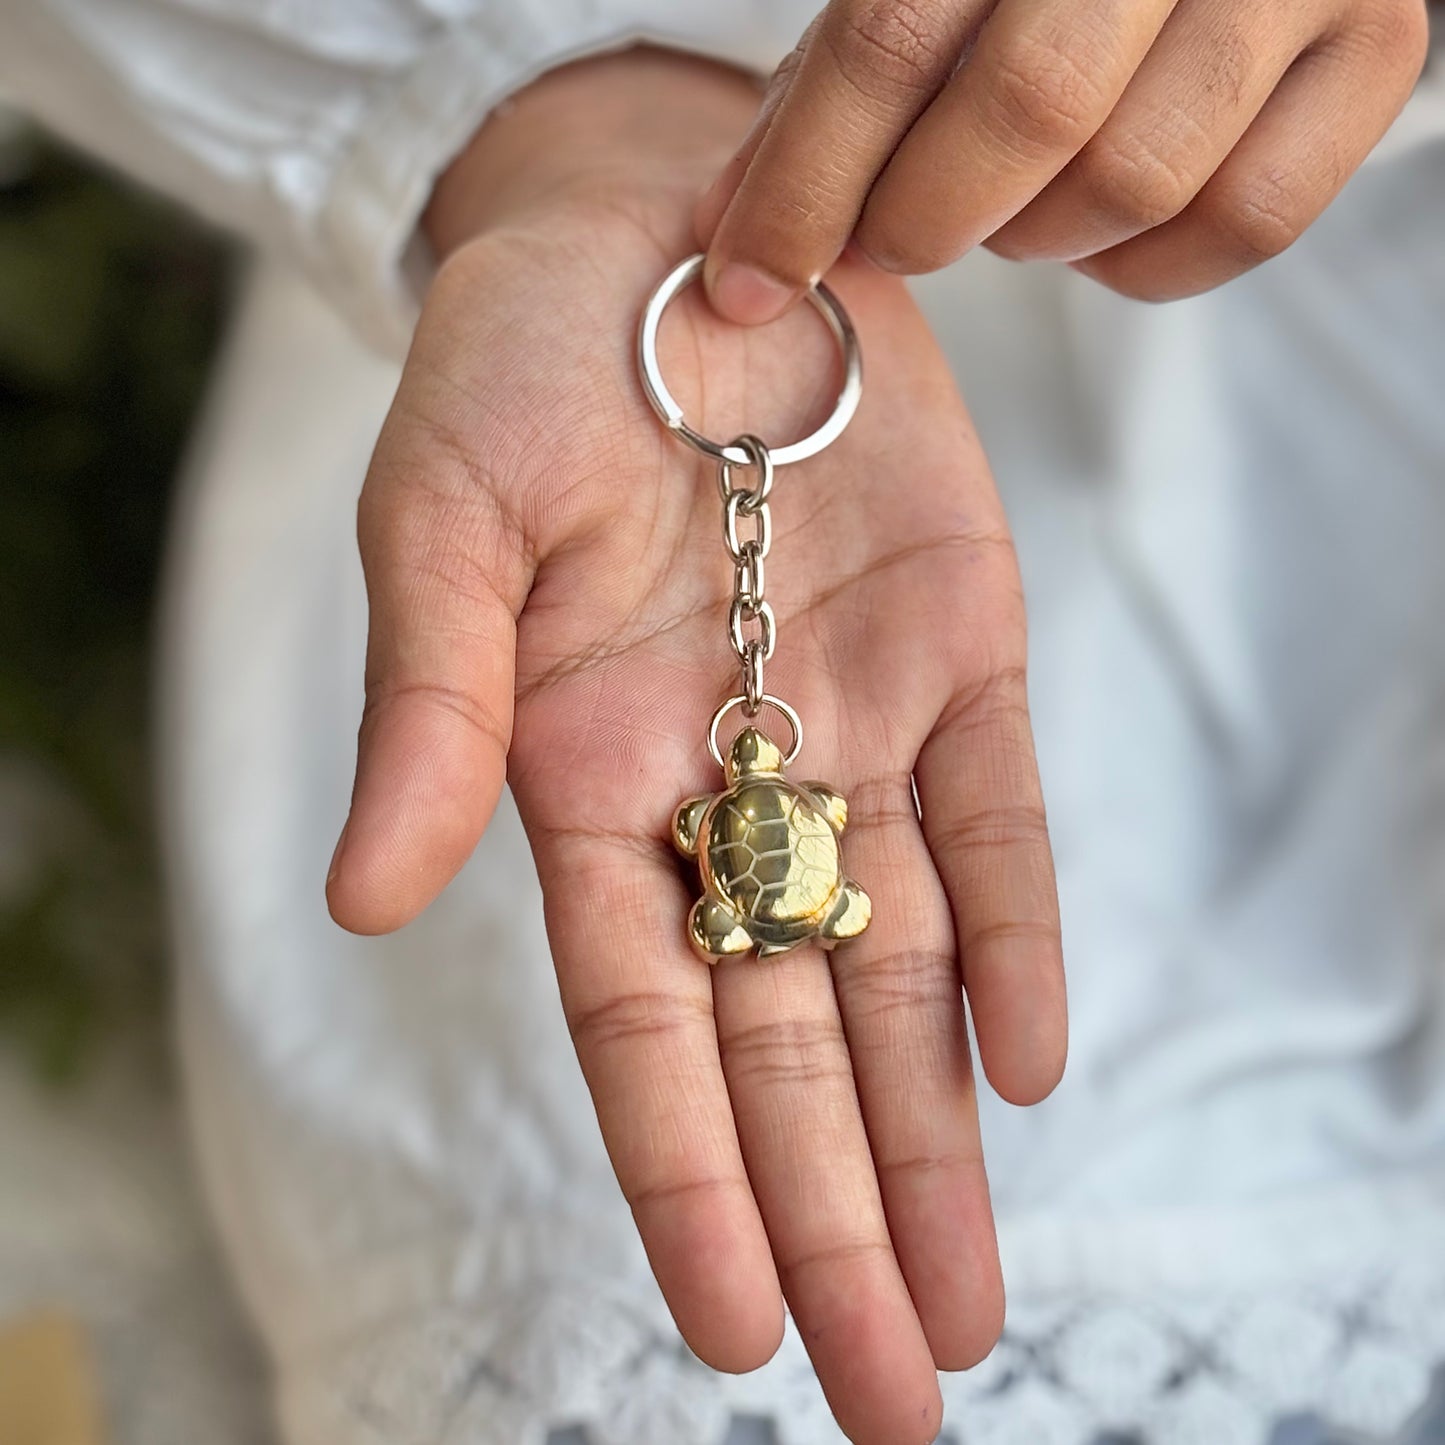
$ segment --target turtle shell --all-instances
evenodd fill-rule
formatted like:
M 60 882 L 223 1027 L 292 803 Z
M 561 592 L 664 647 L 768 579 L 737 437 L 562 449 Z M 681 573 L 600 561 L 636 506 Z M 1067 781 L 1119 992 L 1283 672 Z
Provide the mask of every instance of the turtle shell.
M 706 858 L 716 888 L 744 918 L 766 925 L 798 925 L 816 921 L 840 883 L 840 856 L 837 838 L 825 816 L 808 796 L 776 776 L 743 781 L 717 798 L 708 824 Z

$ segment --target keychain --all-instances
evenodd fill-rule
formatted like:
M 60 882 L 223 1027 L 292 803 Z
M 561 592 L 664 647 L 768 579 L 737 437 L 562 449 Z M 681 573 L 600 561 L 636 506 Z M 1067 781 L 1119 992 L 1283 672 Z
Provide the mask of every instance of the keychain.
M 861 396 L 861 361 L 856 334 L 838 298 L 820 283 L 806 294 L 837 340 L 844 363 L 843 385 L 831 416 L 813 435 L 773 451 L 755 436 L 744 435 L 723 447 L 690 428 L 662 378 L 656 353 L 659 324 L 667 305 L 700 275 L 704 258 L 699 253 L 673 268 L 649 299 L 638 332 L 639 366 L 646 396 L 662 421 L 688 444 L 717 463 L 725 545 L 734 569 L 733 596 L 728 616 L 728 638 L 741 666 L 741 691 L 721 703 L 707 731 L 707 748 L 725 775 L 721 792 L 685 799 L 674 814 L 671 837 L 680 853 L 697 861 L 703 892 L 689 914 L 688 935 L 695 950 L 710 963 L 756 951 L 760 958 L 778 954 L 815 939 L 826 949 L 864 932 L 872 916 L 869 896 L 843 871 L 840 842 L 847 820 L 847 801 L 829 785 L 814 781 L 793 784 L 785 774 L 801 752 L 804 728 L 791 705 L 764 690 L 764 667 L 774 654 L 777 638 L 776 616 L 765 595 L 765 561 L 771 549 L 770 497 L 777 468 L 818 454 L 846 429 Z M 792 737 L 786 755 L 754 721 L 766 705 L 788 722 Z M 723 757 L 717 740 L 721 722 L 737 707 L 748 720 Z M 737 473 L 745 468 L 757 477 L 752 487 L 738 484 Z

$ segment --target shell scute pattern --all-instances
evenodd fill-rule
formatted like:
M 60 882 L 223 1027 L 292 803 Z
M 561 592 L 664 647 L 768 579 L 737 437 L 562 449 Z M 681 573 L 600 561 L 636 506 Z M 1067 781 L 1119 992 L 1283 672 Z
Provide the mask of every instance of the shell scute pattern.
M 708 850 L 715 879 L 723 892 L 745 917 L 786 923 L 807 917 L 823 906 L 839 884 L 840 858 L 836 836 L 823 816 L 791 785 L 777 780 L 742 785 L 721 797 L 713 817 Z

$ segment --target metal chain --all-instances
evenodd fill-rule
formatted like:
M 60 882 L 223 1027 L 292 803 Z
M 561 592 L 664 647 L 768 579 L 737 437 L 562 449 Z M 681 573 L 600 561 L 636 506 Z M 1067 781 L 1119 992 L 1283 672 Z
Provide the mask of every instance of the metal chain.
M 765 561 L 771 546 L 770 496 L 775 468 L 817 455 L 841 435 L 854 414 L 861 394 L 862 366 L 857 335 L 839 299 L 821 282 L 805 293 L 839 344 L 844 378 L 831 415 L 812 434 L 771 451 L 757 438 L 748 434 L 724 445 L 693 429 L 663 378 L 658 359 L 658 334 L 663 314 L 673 299 L 701 276 L 705 257 L 698 253 L 675 266 L 652 293 L 641 317 L 637 339 L 638 364 L 647 400 L 666 427 L 699 453 L 719 463 L 718 485 L 723 504 L 723 534 L 734 569 L 733 594 L 728 616 L 728 637 L 742 669 L 742 690 L 726 699 L 714 713 L 708 732 L 708 751 L 721 768 L 725 762 L 718 743 L 718 727 L 733 709 L 741 707 L 751 719 L 765 706 L 777 710 L 792 728 L 792 741 L 783 762 L 791 765 L 803 746 L 802 725 L 794 707 L 764 689 L 764 668 L 776 650 L 777 622 L 765 593 Z M 739 472 L 756 473 L 755 486 L 739 486 L 734 479 Z
M 735 484 L 736 465 L 725 460 L 719 463 L 718 487 L 724 504 L 723 521 L 724 542 L 734 566 L 733 595 L 728 617 L 728 638 L 741 667 L 744 709 L 748 716 L 755 716 L 765 699 L 764 664 L 772 658 L 776 647 L 777 629 L 775 614 L 765 595 L 765 560 L 771 548 L 772 532 L 769 499 L 774 479 L 774 465 L 766 445 L 754 435 L 742 435 L 730 445 L 748 456 L 748 470 L 756 473 L 757 481 L 752 487 Z M 754 524 L 752 536 L 742 536 L 744 519 Z

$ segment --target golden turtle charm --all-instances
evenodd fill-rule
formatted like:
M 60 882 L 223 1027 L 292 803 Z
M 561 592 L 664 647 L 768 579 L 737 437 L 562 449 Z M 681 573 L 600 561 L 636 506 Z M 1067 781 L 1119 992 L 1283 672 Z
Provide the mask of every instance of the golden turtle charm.
M 760 957 L 781 953 L 816 938 L 825 948 L 864 932 L 872 915 L 868 895 L 843 873 L 839 840 L 846 826 L 847 802 L 821 782 L 790 783 L 785 776 L 782 751 L 759 729 L 749 726 L 736 735 L 724 767 L 728 786 L 718 794 L 687 799 L 676 810 L 671 834 L 680 853 L 697 859 L 704 892 L 691 911 L 687 932 L 694 949 L 710 963 L 756 950 Z

